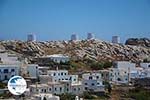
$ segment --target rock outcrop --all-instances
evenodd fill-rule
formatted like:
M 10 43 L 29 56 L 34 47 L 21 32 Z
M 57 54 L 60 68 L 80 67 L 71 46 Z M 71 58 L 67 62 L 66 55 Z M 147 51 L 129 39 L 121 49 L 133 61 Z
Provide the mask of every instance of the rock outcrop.
M 0 47 L 2 47 L 6 49 L 7 50 L 13 51 L 17 53 L 21 54 L 25 57 L 29 58 L 30 59 L 33 57 L 35 57 L 52 54 L 65 54 L 69 56 L 73 59 L 80 59 L 82 60 L 87 58 L 99 61 L 104 61 L 125 60 L 129 60 L 133 62 L 136 62 L 143 61 L 144 58 L 150 57 L 150 48 L 139 46 L 126 45 L 109 43 L 104 41 L 98 40 L 84 40 L 80 41 L 75 41 L 77 42 L 69 41 L 54 41 L 36 42 L 32 42 L 14 41 L 1 41 L 0 43 Z M 145 46 L 150 46 L 148 45 L 147 45 Z M 128 41 L 127 44 L 129 43 Z
M 128 45 L 134 45 L 138 46 L 149 47 L 150 49 L 150 39 L 146 38 L 129 38 L 126 42 L 125 44 Z

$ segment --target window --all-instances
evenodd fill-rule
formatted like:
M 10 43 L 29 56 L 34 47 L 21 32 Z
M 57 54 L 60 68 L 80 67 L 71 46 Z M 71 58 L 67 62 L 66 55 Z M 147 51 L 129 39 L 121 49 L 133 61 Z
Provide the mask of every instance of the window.
M 60 91 L 62 91 L 62 87 L 60 87 Z
M 44 89 L 44 93 L 46 93 L 46 89 Z
M 51 88 L 49 88 L 49 91 L 51 91 Z
M 77 89 L 80 91 L 80 88 Z
M 150 67 L 150 65 L 147 66 Z
M 90 76 L 89 79 L 92 79 L 92 76 Z
M 76 88 L 74 88 L 74 91 L 76 91 Z
M 60 73 L 58 73 L 58 76 L 60 76 Z
M 4 73 L 8 73 L 8 69 L 4 69 Z
M 96 84 L 99 85 L 99 83 Z
M 69 91 L 68 87 L 67 90 L 68 91 Z
M 96 76 L 97 79 L 99 79 L 99 76 Z M 102 75 L 103 75 L 103 74 L 102 73 Z
M 14 72 L 16 70 L 12 69 L 11 68 L 11 72 Z
M 87 85 L 87 83 L 84 84 Z
M 70 77 L 70 80 L 72 80 L 72 77 Z
M 73 80 L 76 81 L 76 79 Z
M 96 84 L 93 83 L 90 85 L 94 86 Z
M 105 83 L 103 80 L 102 84 L 104 85 Z
M 103 77 L 104 76 L 102 72 L 101 76 Z
M 65 73 L 64 73 L 65 75 L 67 74 Z
M 116 80 L 121 81 L 121 79 L 119 78 Z
M 61 72 L 61 75 L 63 75 L 63 72 Z
M 57 91 L 57 88 L 55 88 L 55 91 Z
M 56 62 L 57 62 L 57 59 L 53 60 Z
M 5 77 L 5 80 L 9 79 L 8 78 L 6 74 L 4 77 Z
M 89 88 L 85 87 L 85 91 L 86 90 Z
M 1 68 L 0 71 L 1 73 Z
M 57 74 L 55 73 L 52 75 L 55 76 Z

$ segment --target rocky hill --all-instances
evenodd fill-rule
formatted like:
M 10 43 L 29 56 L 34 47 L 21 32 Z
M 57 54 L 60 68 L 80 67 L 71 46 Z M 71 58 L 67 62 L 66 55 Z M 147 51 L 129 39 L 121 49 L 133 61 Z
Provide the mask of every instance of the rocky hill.
M 114 44 L 99 40 L 83 40 L 81 41 L 75 41 L 77 42 L 69 41 L 54 41 L 36 42 L 32 42 L 14 41 L 0 41 L 0 48 L 2 48 L 6 50 L 15 52 L 21 54 L 21 55 L 30 59 L 32 59 L 32 57 L 39 56 L 41 56 L 51 54 L 55 54 L 59 53 L 68 55 L 69 56 L 73 59 L 76 60 L 76 59 L 80 59 L 82 60 L 87 58 L 90 59 L 100 61 L 104 61 L 123 60 L 129 60 L 135 62 L 144 61 L 142 60 L 150 56 L 150 48 L 147 48 L 139 46 L 135 46 L 118 44 Z M 129 42 L 126 43 L 129 44 Z
M 138 46 L 149 47 L 150 49 L 150 39 L 146 38 L 129 38 L 126 42 L 125 44 L 130 45 L 134 45 Z

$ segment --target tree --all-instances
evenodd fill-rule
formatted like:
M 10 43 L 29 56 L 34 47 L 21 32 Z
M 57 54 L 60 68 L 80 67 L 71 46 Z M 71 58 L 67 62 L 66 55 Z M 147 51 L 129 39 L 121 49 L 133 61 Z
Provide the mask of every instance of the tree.
M 68 93 L 64 93 L 66 94 L 61 94 L 60 96 L 60 100 L 75 100 L 75 95 L 73 95 Z
M 104 61 L 104 66 L 102 67 L 106 68 L 110 68 L 112 66 L 112 62 L 106 61 L 105 63 Z
M 83 98 L 86 99 L 94 99 L 96 98 L 92 95 L 90 94 L 92 93 L 86 92 L 83 93 Z
M 0 82 L 0 89 L 2 89 L 6 87 L 4 86 L 8 86 L 4 83 Z
M 94 62 L 90 65 L 92 70 L 102 70 L 104 65 L 102 64 L 104 63 L 98 62 Z
M 110 94 L 112 89 L 112 88 L 110 83 L 106 81 L 103 82 L 105 86 L 105 90 L 106 88 Z

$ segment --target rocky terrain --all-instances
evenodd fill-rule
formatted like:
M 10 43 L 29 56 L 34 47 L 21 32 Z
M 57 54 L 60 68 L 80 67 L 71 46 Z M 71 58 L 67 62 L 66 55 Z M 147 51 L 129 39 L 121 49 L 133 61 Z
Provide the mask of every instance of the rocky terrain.
M 129 60 L 133 62 L 136 62 L 143 61 L 143 59 L 150 57 L 150 52 L 149 43 L 146 47 L 138 46 L 133 46 L 134 43 L 129 39 L 130 40 L 127 40 L 126 44 L 130 44 L 131 45 L 114 44 L 107 42 L 99 40 L 83 40 L 74 42 L 72 41 L 53 41 L 35 42 L 31 42 L 17 41 L 11 40 L 13 41 L 0 41 L 0 48 L 3 49 L 10 51 L 12 51 L 22 55 L 23 56 L 28 58 L 31 59 L 34 57 L 36 57 L 51 54 L 55 54 L 59 53 L 68 55 L 69 56 L 74 60 L 78 59 L 82 60 L 87 58 L 90 59 L 100 61 L 104 61 L 123 60 Z
M 146 47 L 150 47 L 150 39 L 146 38 L 129 38 L 126 42 L 125 44 L 129 45 L 133 45 Z

